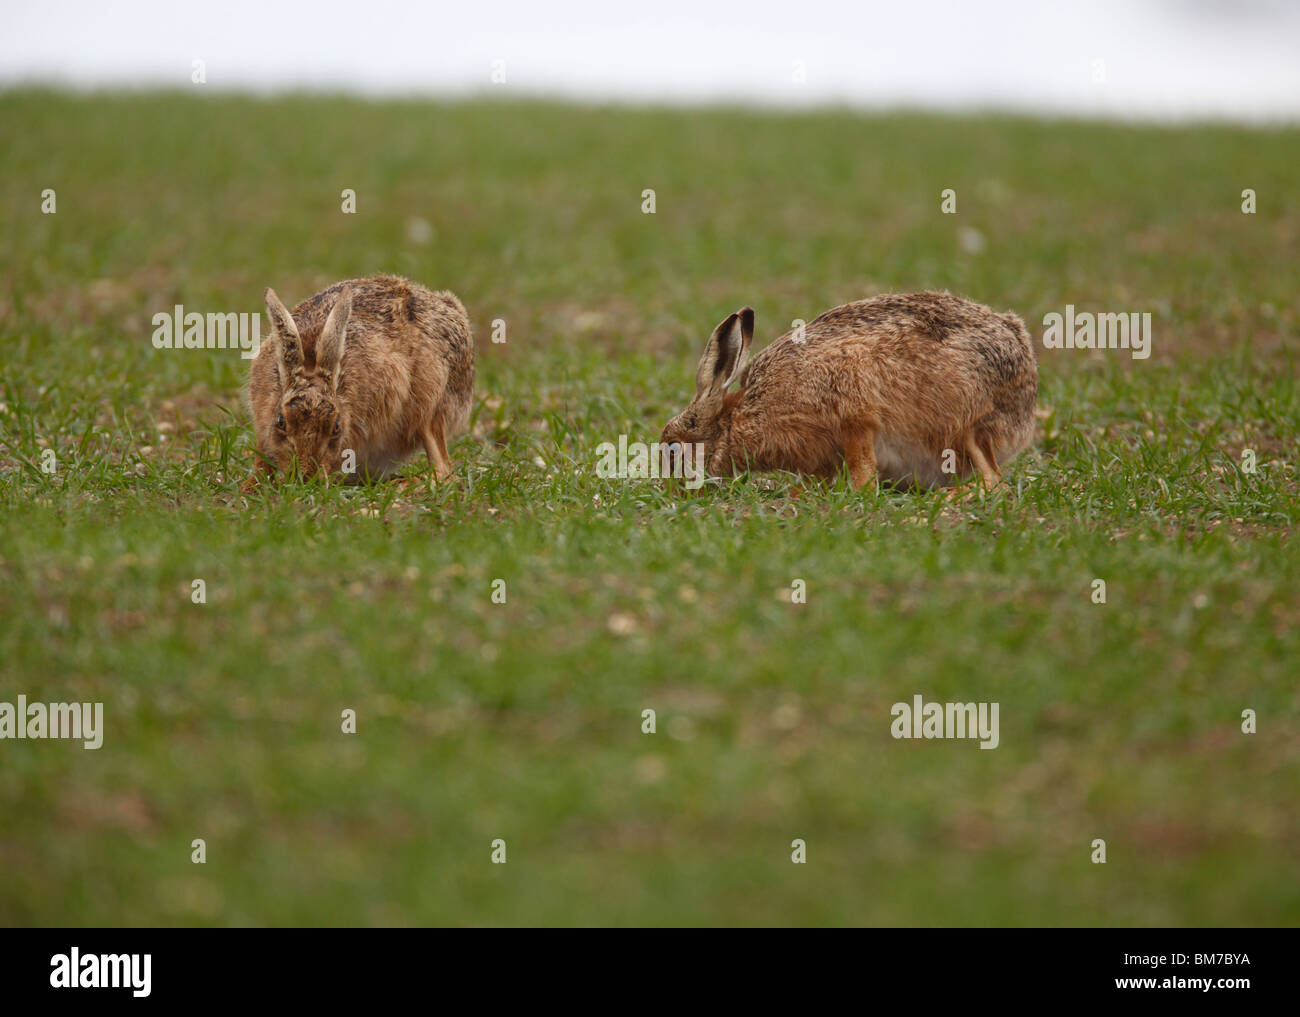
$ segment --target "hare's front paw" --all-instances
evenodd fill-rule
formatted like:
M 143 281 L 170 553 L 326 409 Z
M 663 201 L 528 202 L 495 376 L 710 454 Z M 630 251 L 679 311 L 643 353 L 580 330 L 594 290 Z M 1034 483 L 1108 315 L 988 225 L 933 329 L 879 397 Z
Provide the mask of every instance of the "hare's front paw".
M 255 467 L 253 471 L 243 482 L 240 487 L 240 492 L 244 494 L 249 494 L 257 490 L 262 482 L 269 479 L 273 476 L 273 470 L 268 466 L 264 464 Z

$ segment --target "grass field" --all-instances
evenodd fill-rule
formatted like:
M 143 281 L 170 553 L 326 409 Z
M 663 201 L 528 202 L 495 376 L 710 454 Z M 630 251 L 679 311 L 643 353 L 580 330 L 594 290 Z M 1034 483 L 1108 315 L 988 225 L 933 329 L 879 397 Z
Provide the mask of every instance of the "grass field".
M 104 702 L 103 748 L 56 741 L 0 741 L 0 920 L 5 924 L 804 924 L 1293 925 L 1300 921 L 1300 592 L 1296 266 L 1300 245 L 1300 132 L 926 116 L 588 109 L 548 105 L 155 95 L 75 97 L 0 93 L 0 701 Z M 877 293 L 942 287 L 1021 314 L 1037 336 L 1049 311 L 1151 311 L 1154 354 L 1039 349 L 1043 433 L 993 496 L 857 491 L 774 473 L 687 493 L 595 476 L 599 442 L 652 439 L 692 392 L 696 360 L 713 325 L 743 303 L 757 309 L 756 347 L 832 305 Z M 237 352 L 153 349 L 151 316 L 160 311 L 260 312 L 267 284 L 291 304 L 335 280 L 384 270 L 457 291 L 471 312 L 480 354 L 473 434 L 452 446 L 458 476 L 442 488 L 286 486 L 240 495 L 252 448 Z M 1000 746 L 891 738 L 891 704 L 926 700 L 1000 703 Z M 940 214 L 942 189 L 956 190 L 958 214 Z M 356 215 L 340 212 L 342 189 L 356 190 Z M 807 864 L 791 864 L 792 840 L 807 842 Z M 1257 191 L 1258 213 L 1242 214 L 1244 188 Z M 508 864 L 491 864 L 494 839 L 506 841 Z M 506 343 L 489 342 L 493 319 L 507 322 Z

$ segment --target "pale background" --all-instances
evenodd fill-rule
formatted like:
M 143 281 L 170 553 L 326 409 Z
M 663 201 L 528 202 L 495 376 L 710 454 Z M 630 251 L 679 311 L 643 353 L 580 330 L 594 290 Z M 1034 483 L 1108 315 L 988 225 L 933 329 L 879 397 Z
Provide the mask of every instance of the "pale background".
M 899 3 L 739 0 L 630 4 L 599 0 L 434 3 L 346 2 L 331 0 L 298 5 L 237 1 L 184 6 L 172 0 L 114 3 L 99 0 L 5 3 L 0 41 L 0 86 L 37 81 L 76 86 L 190 86 L 191 60 L 205 60 L 209 88 L 246 90 L 321 89 L 376 94 L 458 95 L 493 89 L 509 94 L 562 96 L 591 102 L 736 103 L 784 106 L 841 104 L 864 108 L 903 106 L 959 110 L 983 108 L 1143 119 L 1296 120 L 1300 115 L 1300 3 L 1292 0 L 1105 0 L 1095 3 L 1007 0 L 987 4 L 909 0 Z M 505 85 L 490 83 L 494 60 L 505 61 Z M 1105 60 L 1105 81 L 1093 81 L 1093 60 Z M 797 60 L 803 62 L 805 83 L 793 82 Z

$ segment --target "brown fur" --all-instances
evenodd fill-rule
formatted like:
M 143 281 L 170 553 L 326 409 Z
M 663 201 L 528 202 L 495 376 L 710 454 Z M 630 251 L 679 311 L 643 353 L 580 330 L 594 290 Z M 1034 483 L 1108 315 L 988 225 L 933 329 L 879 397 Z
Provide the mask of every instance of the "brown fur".
M 776 340 L 744 366 L 753 332 L 753 312 L 747 307 L 725 319 L 711 336 L 697 371 L 697 392 L 689 406 L 666 424 L 660 442 L 704 443 L 706 468 L 712 476 L 729 476 L 740 470 L 785 470 L 829 478 L 847 464 L 852 482 L 859 487 L 877 479 L 932 487 L 954 479 L 940 471 L 946 449 L 953 449 L 959 478 L 979 474 L 990 488 L 1000 480 L 1000 467 L 1032 443 L 1038 372 L 1032 340 L 1022 320 L 946 292 L 878 296 L 833 308 L 806 325 L 802 344 L 791 331 Z
M 389 474 L 418 447 L 424 447 L 438 481 L 453 472 L 445 441 L 467 425 L 473 393 L 474 353 L 470 326 L 464 307 L 452 292 L 433 292 L 403 277 L 380 276 L 338 282 L 287 311 L 271 289 L 265 295 L 273 335 L 262 345 L 250 369 L 249 396 L 262 474 L 287 473 L 295 459 L 303 475 L 341 473 L 345 449 L 355 452 L 355 473 L 345 479 L 357 480 Z M 245 485 L 256 484 L 258 470 Z

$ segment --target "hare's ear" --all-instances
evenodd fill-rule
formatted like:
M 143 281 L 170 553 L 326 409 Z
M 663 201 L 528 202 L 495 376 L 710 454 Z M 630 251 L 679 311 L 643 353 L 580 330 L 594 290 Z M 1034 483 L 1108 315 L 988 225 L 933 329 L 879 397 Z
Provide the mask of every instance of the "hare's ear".
M 275 339 L 279 376 L 282 387 L 287 387 L 291 376 L 301 370 L 303 363 L 302 343 L 292 316 L 272 289 L 268 287 L 265 293 L 265 303 Z
M 331 385 L 336 391 L 339 381 L 339 370 L 344 349 L 346 328 L 350 317 L 352 302 L 352 295 L 349 287 L 344 287 L 339 294 L 316 343 L 316 368 L 330 375 Z
M 727 317 L 712 333 L 698 367 L 696 400 L 722 393 L 741 373 L 745 365 L 753 336 L 754 324 L 754 312 L 750 307 L 745 307 Z

